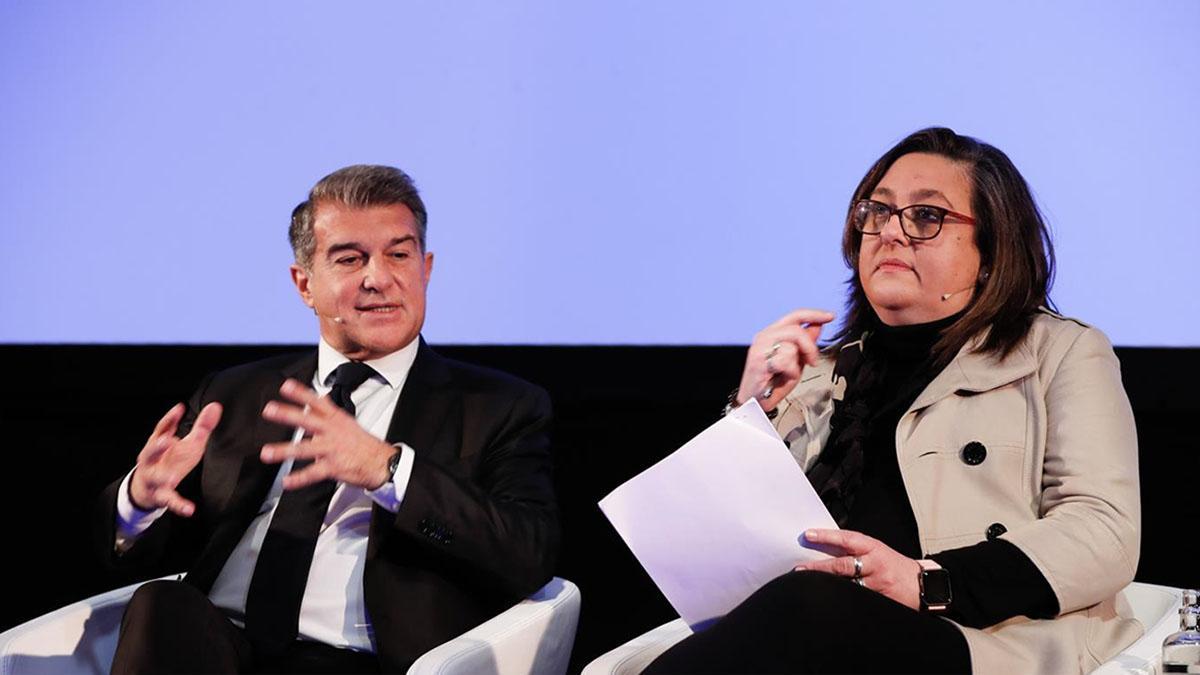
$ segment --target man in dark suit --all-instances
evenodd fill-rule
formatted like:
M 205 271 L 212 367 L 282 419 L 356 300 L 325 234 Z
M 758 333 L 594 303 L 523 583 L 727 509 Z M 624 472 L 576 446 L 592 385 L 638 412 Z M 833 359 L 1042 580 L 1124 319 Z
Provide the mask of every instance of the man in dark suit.
M 126 611 L 113 672 L 403 672 L 420 654 L 483 621 L 549 581 L 559 536 L 550 474 L 549 403 L 544 391 L 507 375 L 442 358 L 419 338 L 433 257 L 425 248 L 425 208 L 407 174 L 390 167 L 352 166 L 323 178 L 293 213 L 290 236 L 296 260 L 290 271 L 301 298 L 317 315 L 321 338 L 317 352 L 248 364 L 209 376 L 186 406 L 178 404 L 158 423 L 131 473 L 109 487 L 102 499 L 107 556 L 112 565 L 134 567 L 155 561 L 183 529 L 198 528 L 202 549 L 182 582 L 155 582 L 139 588 Z

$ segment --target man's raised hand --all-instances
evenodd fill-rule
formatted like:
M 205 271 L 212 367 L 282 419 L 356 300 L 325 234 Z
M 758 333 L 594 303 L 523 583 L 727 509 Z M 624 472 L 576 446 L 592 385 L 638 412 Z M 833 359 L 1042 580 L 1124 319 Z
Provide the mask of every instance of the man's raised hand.
M 268 402 L 262 413 L 263 419 L 283 425 L 305 429 L 305 437 L 297 443 L 281 442 L 264 445 L 260 453 L 261 461 L 268 463 L 280 463 L 289 458 L 311 460 L 311 464 L 286 476 L 283 483 L 285 489 L 296 489 L 326 479 L 332 479 L 372 490 L 382 486 L 390 477 L 387 468 L 389 458 L 396 452 L 395 448 L 373 436 L 359 425 L 355 418 L 340 408 L 329 397 L 319 397 L 313 390 L 290 378 L 280 389 L 281 396 L 292 403 L 281 401 Z
M 188 517 L 194 513 L 195 505 L 177 493 L 176 488 L 185 476 L 199 463 L 210 435 L 220 420 L 222 408 L 219 403 L 211 402 L 201 410 L 188 434 L 181 438 L 175 435 L 185 409 L 183 404 L 175 404 L 158 423 L 138 457 L 136 466 L 129 485 L 130 496 L 135 508 L 146 511 L 164 507 L 181 516 Z

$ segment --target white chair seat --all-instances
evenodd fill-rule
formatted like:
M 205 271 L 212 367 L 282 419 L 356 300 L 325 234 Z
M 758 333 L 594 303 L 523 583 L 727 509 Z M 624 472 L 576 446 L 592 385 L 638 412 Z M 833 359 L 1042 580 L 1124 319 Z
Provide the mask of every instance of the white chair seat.
M 1093 671 L 1093 675 L 1155 675 L 1161 671 L 1161 643 L 1168 635 L 1178 630 L 1178 610 L 1182 596 L 1182 590 L 1169 587 L 1135 582 L 1123 589 L 1122 594 L 1132 609 L 1135 617 L 1145 627 L 1143 636 L 1120 653 Z M 682 619 L 676 619 L 639 636 L 595 659 L 584 668 L 583 675 L 635 675 L 643 670 L 662 653 L 691 634 L 691 630 Z
M 567 580 L 555 578 L 536 593 L 503 613 L 423 655 L 408 672 L 413 674 L 474 675 L 530 673 L 556 675 L 566 672 L 577 626 L 581 594 L 576 586 Z M 109 672 L 125 606 L 139 583 L 85 599 L 24 623 L 0 634 L 0 675 L 40 675 L 105 674 Z

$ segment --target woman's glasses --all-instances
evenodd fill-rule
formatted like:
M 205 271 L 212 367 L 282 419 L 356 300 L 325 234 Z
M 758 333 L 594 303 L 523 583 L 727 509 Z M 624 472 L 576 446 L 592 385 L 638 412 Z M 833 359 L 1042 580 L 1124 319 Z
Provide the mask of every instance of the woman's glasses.
M 975 224 L 975 218 L 937 206 L 921 204 L 914 204 L 898 209 L 874 200 L 862 199 L 855 204 L 852 213 L 852 221 L 857 231 L 869 235 L 879 235 L 893 215 L 898 214 L 902 230 L 911 240 L 927 240 L 937 237 L 947 216 L 968 224 Z

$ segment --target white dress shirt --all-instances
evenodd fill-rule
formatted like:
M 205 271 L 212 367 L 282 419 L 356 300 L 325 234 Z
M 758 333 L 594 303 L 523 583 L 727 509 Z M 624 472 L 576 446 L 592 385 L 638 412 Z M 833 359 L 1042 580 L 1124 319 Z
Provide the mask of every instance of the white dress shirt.
M 299 615 L 299 637 L 353 650 L 376 652 L 373 632 L 366 611 L 363 589 L 363 575 L 372 501 L 395 513 L 401 504 L 413 466 L 414 450 L 400 443 L 401 461 L 391 481 L 372 491 L 339 482 L 320 530 Z M 243 626 L 245 600 L 257 558 L 282 491 L 282 479 L 291 470 L 292 460 L 283 462 L 267 497 L 211 587 L 208 598 L 237 624 Z M 380 373 L 361 384 L 352 394 L 358 424 L 377 438 L 384 439 L 404 384 L 416 356 L 419 340 L 413 340 L 409 345 L 380 359 L 364 362 Z M 165 509 L 146 512 L 135 508 L 128 496 L 129 473 L 118 491 L 117 551 L 124 551 Z M 349 360 L 321 339 L 318 349 L 318 363 L 312 386 L 318 395 L 326 396 L 332 387 L 327 383 L 336 367 Z M 299 441 L 304 431 L 297 429 L 292 441 Z

